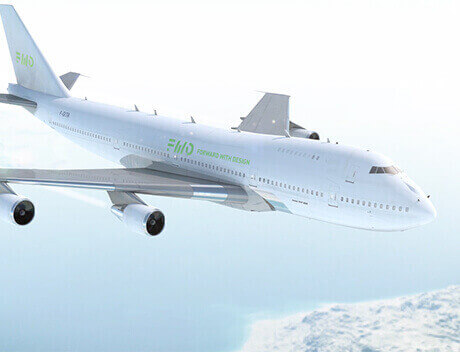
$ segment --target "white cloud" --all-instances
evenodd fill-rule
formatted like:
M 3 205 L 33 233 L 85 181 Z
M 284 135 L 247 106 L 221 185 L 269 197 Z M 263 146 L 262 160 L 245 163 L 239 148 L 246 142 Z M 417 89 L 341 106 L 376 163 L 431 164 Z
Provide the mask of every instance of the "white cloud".
M 387 300 L 352 304 L 335 304 L 307 313 L 302 313 L 278 320 L 263 320 L 253 324 L 251 333 L 241 352 L 276 351 L 280 352 L 331 351 L 367 352 L 388 351 L 460 351 L 460 329 L 460 286 L 452 286 L 442 290 Z

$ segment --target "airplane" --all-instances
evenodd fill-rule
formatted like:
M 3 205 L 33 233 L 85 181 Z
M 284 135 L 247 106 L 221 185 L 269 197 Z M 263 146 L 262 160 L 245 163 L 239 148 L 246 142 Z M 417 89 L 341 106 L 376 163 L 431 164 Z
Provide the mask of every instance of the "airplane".
M 11 5 L 0 5 L 0 11 L 17 82 L 8 84 L 8 94 L 0 94 L 0 102 L 22 107 L 63 136 L 92 152 L 121 165 L 115 169 L 62 170 L 30 169 L 0 169 L 0 217 L 11 224 L 28 225 L 34 217 L 35 209 L 32 201 L 13 192 L 10 184 L 21 184 L 101 190 L 107 192 L 112 204 L 111 210 L 131 231 L 152 236 L 158 235 L 165 228 L 165 216 L 162 211 L 145 203 L 139 194 L 203 200 L 250 212 L 270 212 L 277 211 L 353 228 L 378 231 L 401 231 L 427 224 L 436 218 L 436 211 L 428 196 L 388 157 L 371 151 L 321 140 L 318 133 L 304 128 L 289 119 L 289 96 L 267 92 L 236 128 L 221 129 L 199 124 L 192 118 L 185 121 L 139 111 L 136 105 L 132 110 L 107 105 L 71 96 L 70 91 L 80 75 L 74 71 L 57 77 Z

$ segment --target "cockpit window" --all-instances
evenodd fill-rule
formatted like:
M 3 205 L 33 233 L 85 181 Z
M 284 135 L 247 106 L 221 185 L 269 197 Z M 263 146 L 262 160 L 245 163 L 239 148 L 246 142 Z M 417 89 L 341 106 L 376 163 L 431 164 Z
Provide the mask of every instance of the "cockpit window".
M 382 167 L 372 166 L 369 173 L 372 174 L 389 174 L 393 175 L 397 174 L 401 172 L 401 170 L 395 166 Z
M 385 173 L 393 174 L 397 174 L 399 172 L 397 168 L 393 166 L 388 166 L 390 167 L 384 167 Z

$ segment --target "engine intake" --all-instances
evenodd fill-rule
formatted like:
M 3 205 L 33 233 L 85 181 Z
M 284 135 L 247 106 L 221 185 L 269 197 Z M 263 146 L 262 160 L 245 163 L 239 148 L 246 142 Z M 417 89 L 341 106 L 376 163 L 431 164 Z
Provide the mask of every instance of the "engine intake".
M 318 133 L 313 131 L 311 131 L 301 128 L 291 128 L 289 132 L 292 137 L 305 138 L 315 140 L 319 140 L 320 138 Z
M 114 205 L 111 209 L 114 214 L 132 231 L 138 233 L 146 235 L 155 236 L 161 233 L 165 225 L 165 216 L 160 210 L 153 207 L 142 204 L 130 204 L 122 206 Z
M 35 214 L 35 210 L 34 206 L 32 202 L 26 198 L 17 195 L 12 193 L 4 193 L 0 195 L 0 218 L 6 222 L 18 225 L 26 225 L 30 223 L 33 219 Z

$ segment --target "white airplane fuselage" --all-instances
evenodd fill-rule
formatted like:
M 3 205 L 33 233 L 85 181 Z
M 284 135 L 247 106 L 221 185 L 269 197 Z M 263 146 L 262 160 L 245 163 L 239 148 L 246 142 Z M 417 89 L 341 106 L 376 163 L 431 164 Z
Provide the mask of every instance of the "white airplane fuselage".
M 10 94 L 37 102 L 35 116 L 64 136 L 83 147 L 107 159 L 121 164 L 126 167 L 150 167 L 154 162 L 171 166 L 182 172 L 193 172 L 201 174 L 205 178 L 242 186 L 272 199 L 271 205 L 277 210 L 327 222 L 357 228 L 382 231 L 393 231 L 404 230 L 425 224 L 433 220 L 436 215 L 434 207 L 420 188 L 402 172 L 396 174 L 382 173 L 369 173 L 372 167 L 389 167 L 394 165 L 391 160 L 380 154 L 352 147 L 303 138 L 285 137 L 221 129 L 137 111 L 133 111 L 72 97 L 59 98 L 12 84 L 7 88 Z

